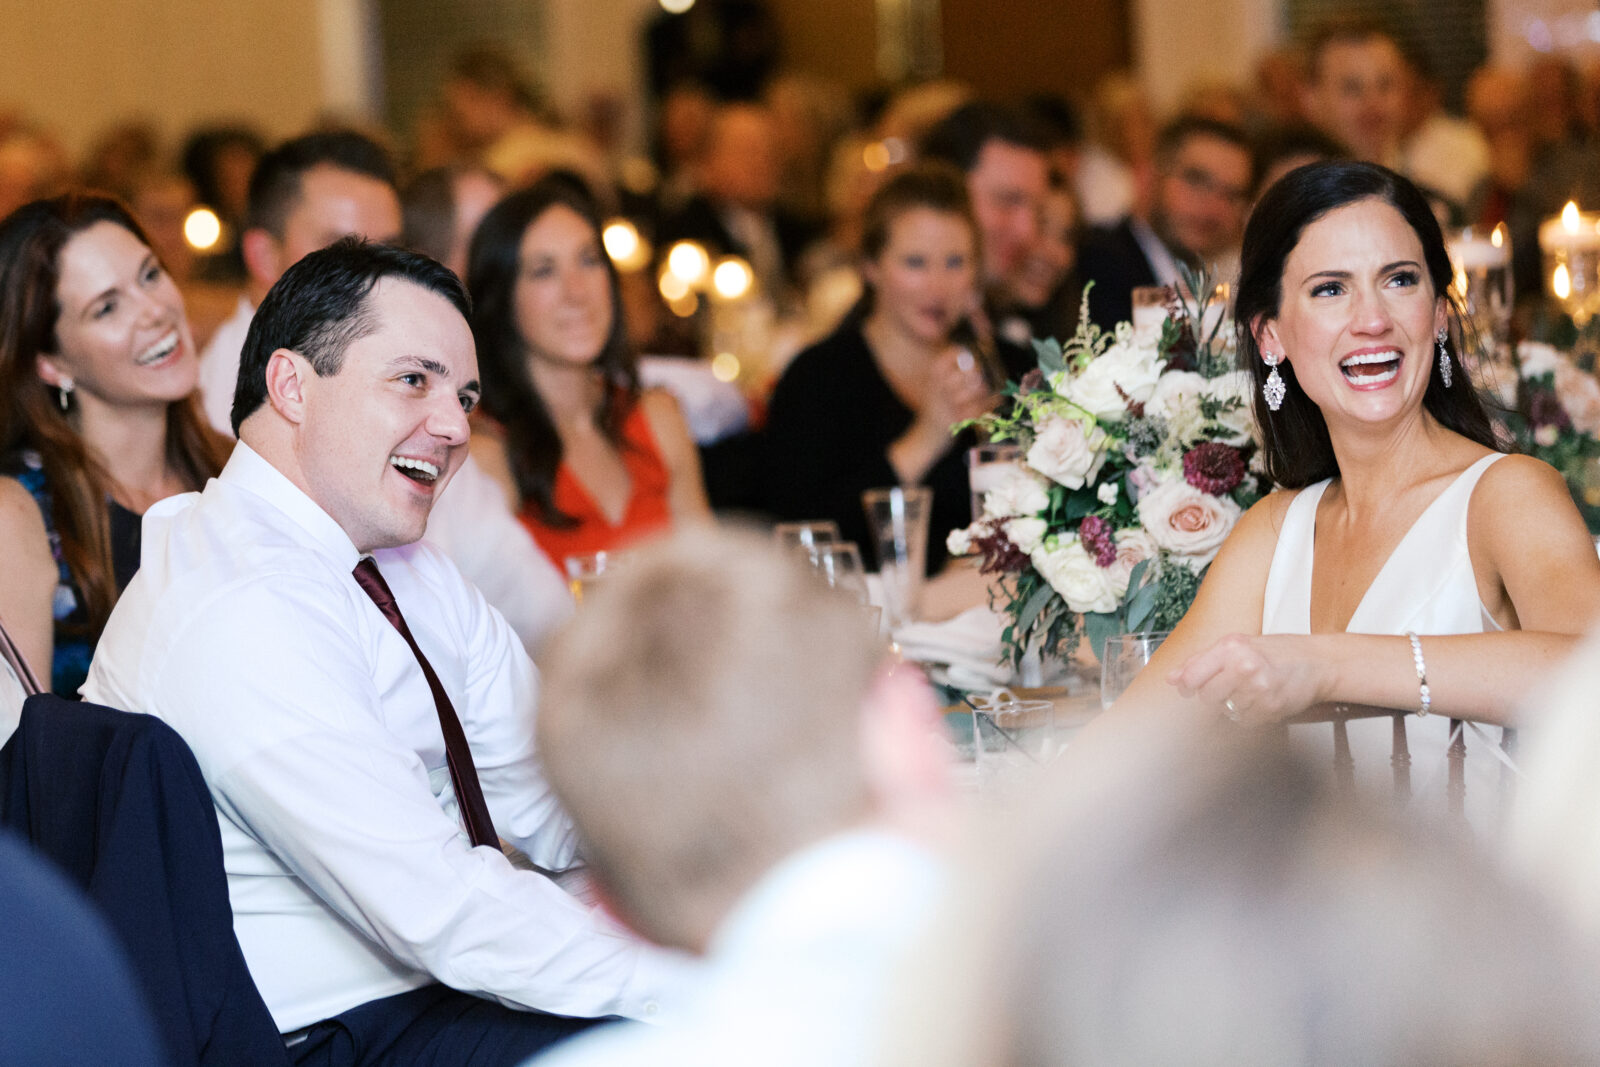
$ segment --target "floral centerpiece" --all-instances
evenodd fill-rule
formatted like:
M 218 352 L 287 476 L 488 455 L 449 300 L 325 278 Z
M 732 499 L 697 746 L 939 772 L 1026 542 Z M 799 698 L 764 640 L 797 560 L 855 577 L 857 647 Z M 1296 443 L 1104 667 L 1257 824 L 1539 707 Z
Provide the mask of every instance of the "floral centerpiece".
M 1501 418 L 1514 448 L 1549 463 L 1564 476 L 1592 534 L 1600 534 L 1600 428 L 1600 382 L 1576 366 L 1570 356 L 1548 344 L 1523 341 L 1516 349 L 1517 373 L 1514 388 L 1500 398 L 1508 405 Z
M 1109 334 L 1088 323 L 1086 295 L 1078 333 L 1067 342 L 1035 341 L 1039 367 L 1004 389 L 1011 402 L 972 423 L 994 440 L 1017 442 L 1025 458 L 984 495 L 983 518 L 949 536 L 951 554 L 981 556 L 981 571 L 999 578 L 991 587 L 991 606 L 1007 620 L 1002 636 L 1003 658 L 1018 668 L 1029 649 L 1045 657 L 1068 655 L 1086 635 L 1098 657 L 1108 636 L 1118 632 L 1169 629 L 1188 610 L 1207 567 L 1244 510 L 1262 494 L 1262 478 L 1250 468 L 1256 450 L 1250 401 L 1253 379 L 1234 367 L 1232 325 L 1221 308 L 1175 298 L 1160 330 L 1121 323 Z M 1212 293 L 1203 276 L 1185 278 L 1189 293 Z

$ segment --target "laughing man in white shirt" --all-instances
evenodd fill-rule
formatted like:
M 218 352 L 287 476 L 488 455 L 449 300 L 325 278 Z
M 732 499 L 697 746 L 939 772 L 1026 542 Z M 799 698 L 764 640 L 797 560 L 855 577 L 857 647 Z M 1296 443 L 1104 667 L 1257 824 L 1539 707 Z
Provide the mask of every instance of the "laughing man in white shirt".
M 142 568 L 107 625 L 84 693 L 93 701 L 159 716 L 175 727 L 194 750 L 217 805 L 236 929 L 249 967 L 298 1064 L 512 1063 L 602 1016 L 662 1019 L 661 995 L 674 990 L 678 966 L 626 935 L 540 874 L 514 868 L 493 845 L 473 846 L 458 820 L 455 775 L 447 764 L 441 712 L 417 657 L 352 573 L 364 556 L 373 559 L 461 723 L 493 825 L 488 828 L 552 872 L 574 865 L 575 839 L 534 758 L 535 669 L 505 622 L 435 548 L 419 541 L 434 500 L 467 454 L 468 414 L 480 391 L 465 294 L 455 276 L 425 257 L 349 239 L 306 257 L 289 269 L 258 310 L 245 343 L 236 416 L 241 442 L 222 474 L 199 493 L 172 498 L 146 513 Z

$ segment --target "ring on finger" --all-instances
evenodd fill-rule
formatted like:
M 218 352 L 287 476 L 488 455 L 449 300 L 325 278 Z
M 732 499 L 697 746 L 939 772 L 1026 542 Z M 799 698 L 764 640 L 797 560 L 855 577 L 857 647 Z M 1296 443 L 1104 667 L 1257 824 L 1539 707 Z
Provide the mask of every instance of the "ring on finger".
M 1240 721 L 1240 711 L 1229 697 L 1224 702 L 1227 717 L 1232 721 L 1236 722 Z

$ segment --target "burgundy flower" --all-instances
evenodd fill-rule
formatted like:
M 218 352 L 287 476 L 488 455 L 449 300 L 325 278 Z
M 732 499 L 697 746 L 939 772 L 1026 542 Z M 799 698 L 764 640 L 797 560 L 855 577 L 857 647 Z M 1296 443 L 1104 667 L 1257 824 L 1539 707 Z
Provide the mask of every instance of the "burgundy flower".
M 1230 446 L 1216 442 L 1205 442 L 1188 451 L 1183 458 L 1184 477 L 1188 484 L 1200 491 L 1220 496 L 1236 488 L 1245 478 L 1246 466 L 1240 451 Z
M 1019 381 L 1018 390 L 1018 395 L 1026 395 L 1043 389 L 1045 385 L 1045 378 L 1043 372 L 1036 367 L 1026 372 Z
M 1082 521 L 1079 528 L 1079 534 L 1082 545 L 1101 568 L 1110 567 L 1117 560 L 1117 549 L 1113 529 L 1108 521 L 1098 516 L 1089 516 Z
M 1528 399 L 1528 421 L 1535 430 L 1549 425 L 1563 431 L 1571 429 L 1571 418 L 1553 390 L 1541 389 L 1533 389 Z
M 1185 316 L 1177 320 L 1179 324 L 1179 332 L 1173 344 L 1166 352 L 1167 368 L 1171 370 L 1195 371 L 1198 352 L 1198 345 L 1188 317 Z
M 1021 573 L 1031 564 L 1030 557 L 1008 539 L 1004 531 L 1004 520 L 990 519 L 982 523 L 983 531 L 972 538 L 972 545 L 982 554 L 981 574 Z

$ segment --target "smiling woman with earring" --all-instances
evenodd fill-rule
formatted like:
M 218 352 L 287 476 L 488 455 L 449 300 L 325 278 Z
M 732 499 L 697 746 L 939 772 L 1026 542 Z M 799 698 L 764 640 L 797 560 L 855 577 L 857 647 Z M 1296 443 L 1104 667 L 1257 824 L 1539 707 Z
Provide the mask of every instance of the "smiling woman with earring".
M 0 542 L 8 551 L 0 573 L 0 617 L 37 674 L 62 696 L 74 696 L 86 673 L 95 642 L 122 589 L 138 567 L 141 516 L 152 503 L 172 494 L 200 488 L 225 462 L 229 444 L 206 428 L 193 399 L 198 362 L 181 295 L 131 214 L 116 200 L 92 194 L 72 194 L 23 206 L 0 223 L 0 475 Z
M 1192 609 L 1117 705 L 1119 709 L 1180 706 L 1249 723 L 1274 722 L 1320 705 L 1349 704 L 1414 710 L 1420 718 L 1404 720 L 1414 778 L 1442 782 L 1448 717 L 1513 726 L 1522 701 L 1600 615 L 1600 561 L 1559 473 L 1530 457 L 1505 455 L 1451 339 L 1450 267 L 1440 231 L 1424 197 L 1406 179 L 1370 163 L 1334 162 L 1301 167 L 1278 182 L 1260 201 L 1246 229 L 1236 308 L 1241 363 L 1253 377 L 1266 473 L 1283 491 L 1269 495 L 1242 518 L 1209 571 Z M 1348 724 L 1357 764 L 1389 775 L 1395 722 L 1377 717 Z M 1501 767 L 1488 753 L 1467 762 L 1467 776 L 1488 775 L 1465 795 L 1494 798 Z

